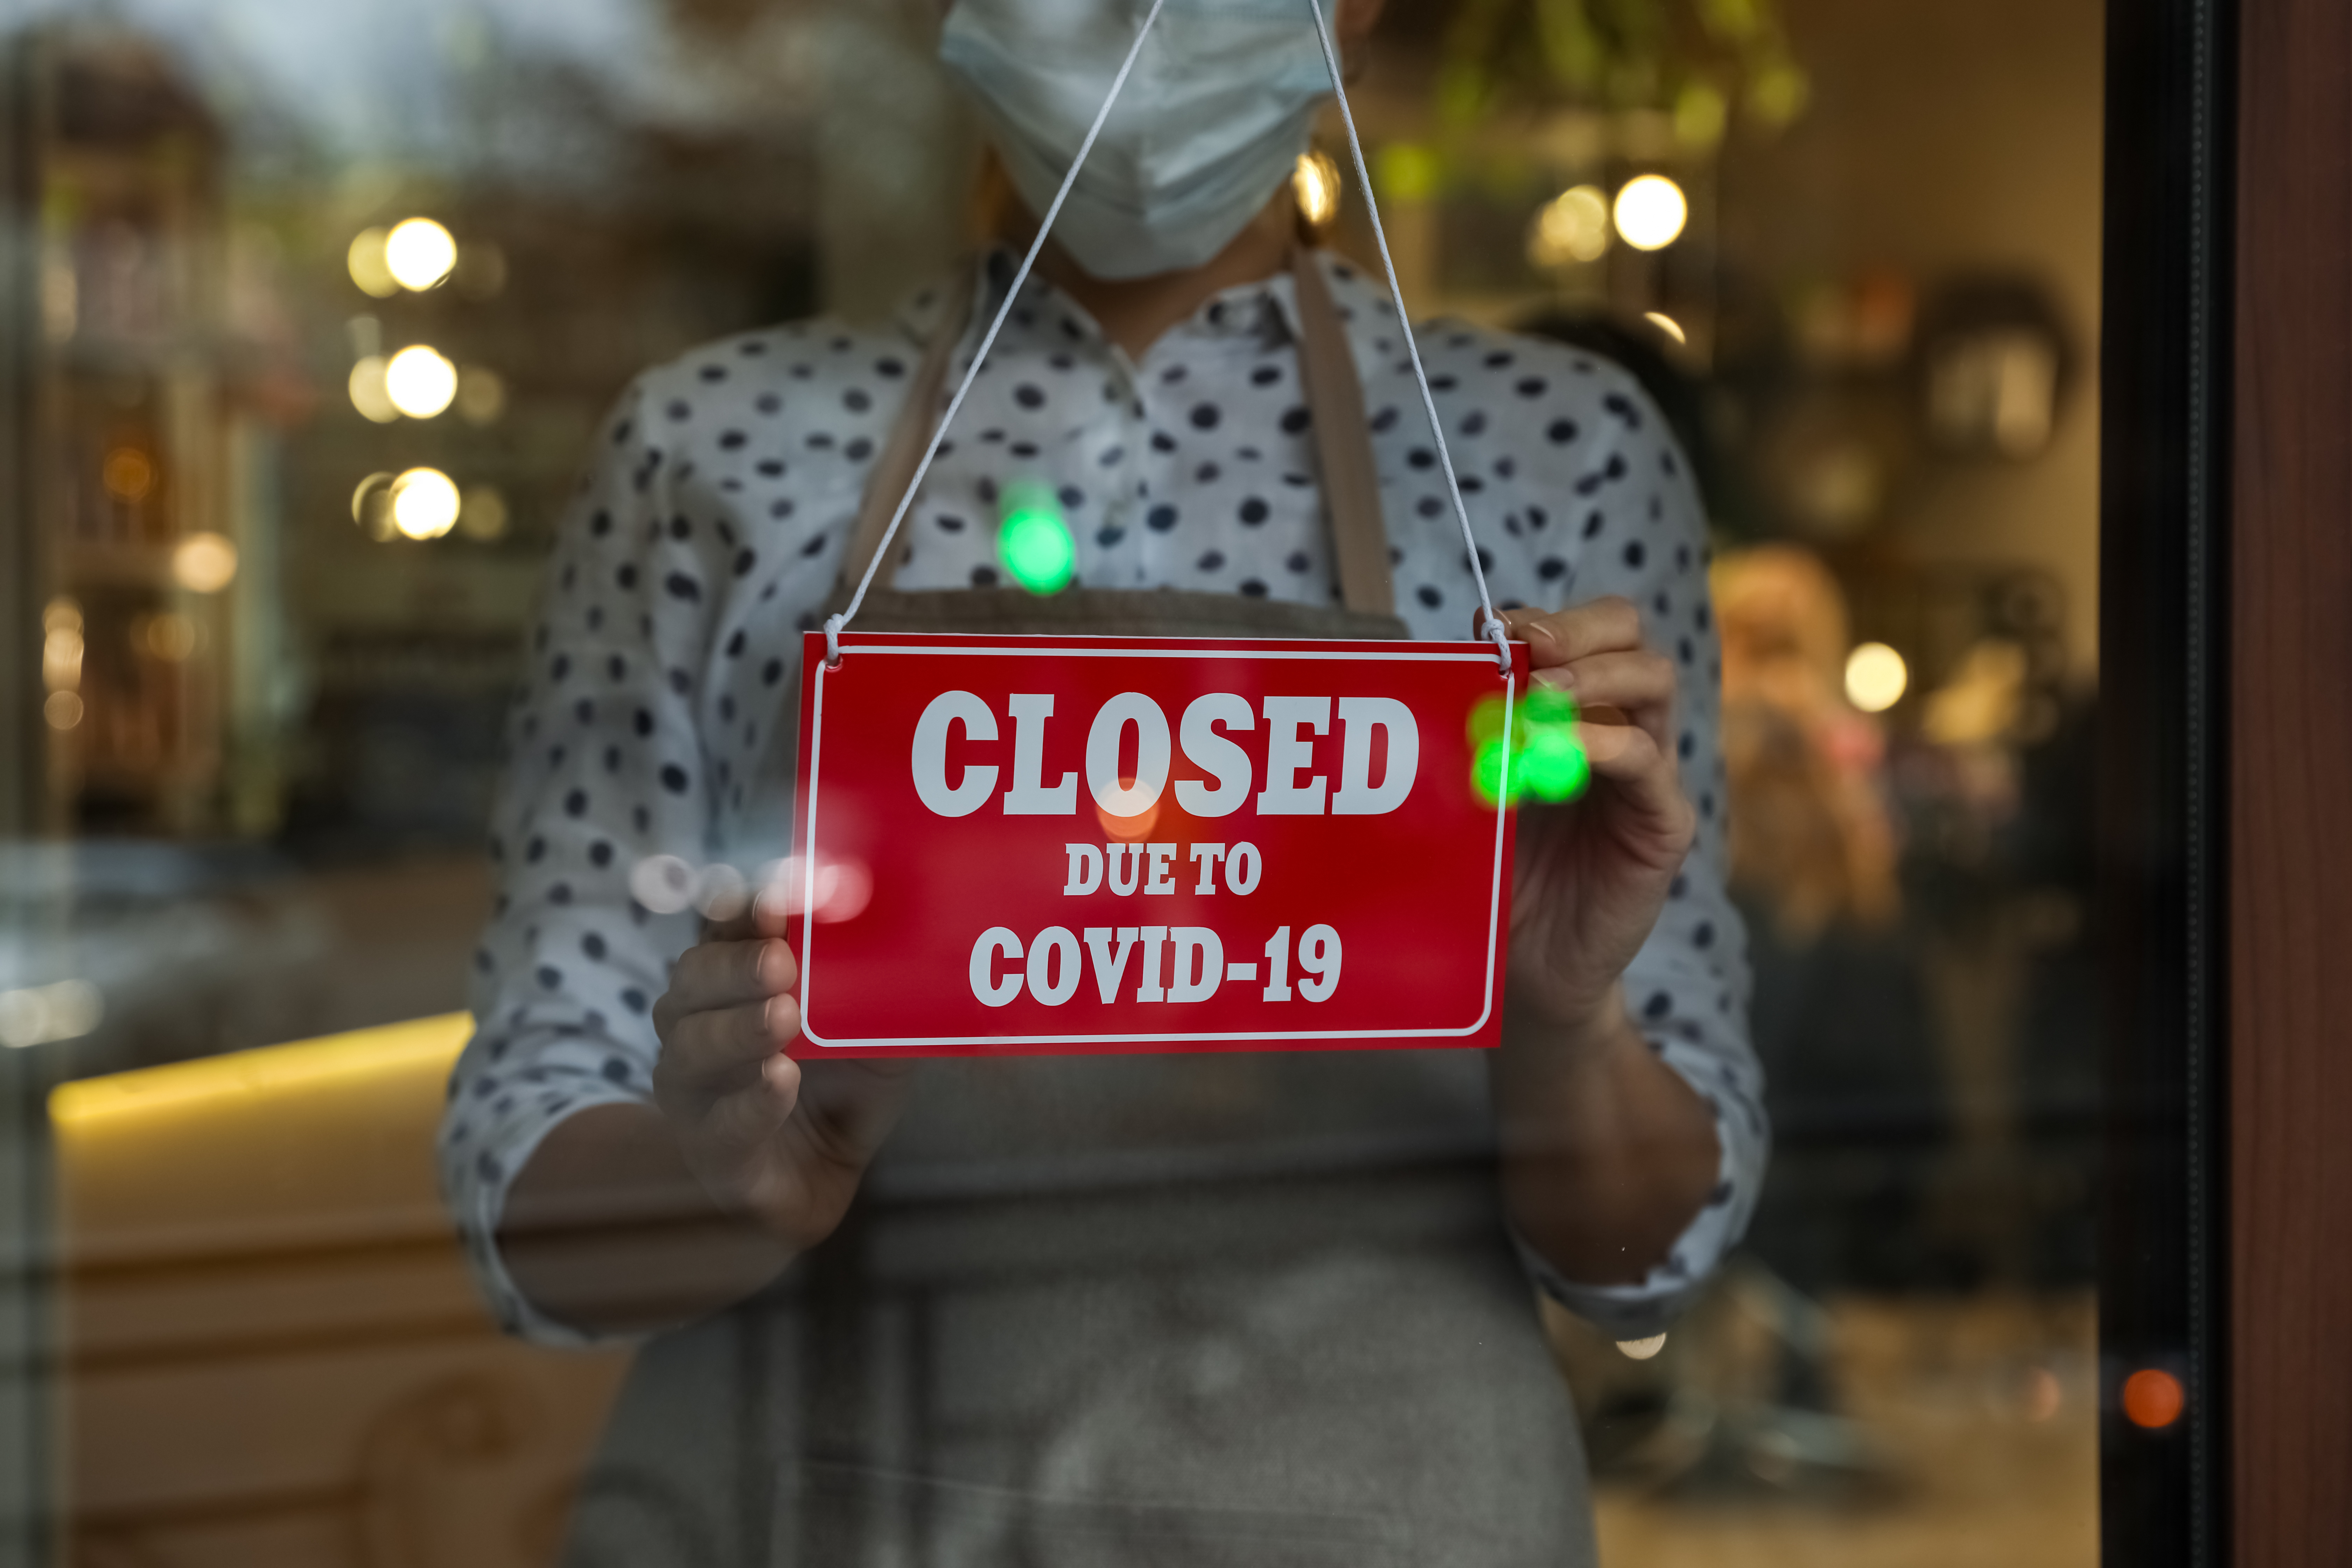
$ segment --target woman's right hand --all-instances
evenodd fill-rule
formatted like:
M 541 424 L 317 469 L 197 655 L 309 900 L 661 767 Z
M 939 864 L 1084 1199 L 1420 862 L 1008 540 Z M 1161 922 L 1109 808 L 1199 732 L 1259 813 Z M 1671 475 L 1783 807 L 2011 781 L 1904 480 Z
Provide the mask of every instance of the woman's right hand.
M 652 1015 L 662 1047 L 652 1077 L 656 1101 L 670 1125 L 688 1166 L 709 1197 L 721 1209 L 749 1218 L 795 1252 L 817 1244 L 838 1225 L 865 1171 L 896 1121 L 911 1085 L 912 1061 L 862 1059 L 799 1063 L 782 1053 L 799 1033 L 795 958 L 782 937 L 790 916 L 757 902 L 748 914 L 727 925 L 707 928 L 704 940 L 682 956 Z

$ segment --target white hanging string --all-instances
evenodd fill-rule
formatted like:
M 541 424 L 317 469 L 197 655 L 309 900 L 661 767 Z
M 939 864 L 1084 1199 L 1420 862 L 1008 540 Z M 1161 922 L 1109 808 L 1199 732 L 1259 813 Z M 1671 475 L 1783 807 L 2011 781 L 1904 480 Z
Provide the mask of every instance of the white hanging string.
M 839 636 L 858 609 L 938 452 L 946 431 L 967 395 L 1033 268 L 1055 220 L 1125 84 L 1165 0 L 1153 1 L 1102 105 L 1080 145 L 961 381 L 936 426 L 847 606 L 824 623 L 828 668 L 837 668 L 841 658 Z M 1345 88 L 1340 65 L 1319 0 L 1303 0 L 1312 18 L 1334 89 L 1402 338 L 1435 444 L 1452 506 L 1461 530 L 1482 609 L 1480 634 L 1495 643 L 1501 667 L 1507 678 L 1511 661 L 1507 627 L 1496 613 L 1435 404 L 1405 307 Z
M 848 605 L 825 622 L 828 669 L 840 666 L 839 635 L 858 609 L 935 458 L 946 432 L 968 394 L 1006 319 L 1014 305 L 1060 210 L 1126 82 L 1165 0 L 1154 0 L 1060 186 L 1038 225 L 1037 230 L 959 386 L 940 420 Z
M 1342 72 L 1319 0 L 1303 0 L 1313 19 L 1330 76 L 1402 336 L 1433 435 L 1450 500 L 1462 533 L 1482 609 L 1480 634 L 1495 643 L 1504 674 L 1508 677 L 1512 663 L 1507 629 L 1494 608 L 1478 550 L 1430 386 L 1402 297 L 1342 78 Z

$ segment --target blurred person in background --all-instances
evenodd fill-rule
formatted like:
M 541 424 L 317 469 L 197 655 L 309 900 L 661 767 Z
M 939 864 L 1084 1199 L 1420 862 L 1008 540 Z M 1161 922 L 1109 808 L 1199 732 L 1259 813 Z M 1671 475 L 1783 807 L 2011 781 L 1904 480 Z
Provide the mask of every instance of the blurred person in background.
M 1724 747 L 1734 813 L 1730 841 L 1732 893 L 1748 917 L 1757 983 L 1751 1021 L 1782 1153 L 1750 1238 L 1752 1249 L 1801 1290 L 1915 1284 L 1928 1265 L 1917 1210 L 1948 1119 L 1930 1013 L 1906 934 L 1880 723 L 1848 701 L 1843 682 L 1851 637 L 1843 595 L 1825 564 L 1803 547 L 1769 543 L 1719 556 L 1712 573 L 1724 651 Z
M 1629 721 L 1583 729 L 1596 783 L 1578 804 L 1523 811 L 1504 1044 L 1499 1050 L 799 1064 L 780 1054 L 798 1027 L 780 910 L 712 908 L 712 929 L 630 879 L 662 859 L 757 866 L 787 832 L 801 636 L 845 601 L 860 518 L 894 504 L 948 374 L 964 370 L 1144 13 L 1114 0 L 962 0 L 947 12 L 942 57 L 977 100 L 991 142 L 981 259 L 877 329 L 826 319 L 741 334 L 646 373 L 613 416 L 558 545 L 493 844 L 502 890 L 477 965 L 478 1034 L 456 1070 L 442 1140 L 444 1183 L 486 1294 L 511 1330 L 556 1345 L 647 1335 L 572 1523 L 572 1561 L 854 1563 L 937 1552 L 968 1563 L 1435 1561 L 1469 1567 L 1591 1563 L 1593 1540 L 1573 1410 L 1547 1362 L 1529 1281 L 1618 1339 L 1659 1333 L 1738 1238 L 1761 1179 L 1767 1129 L 1746 1028 L 1742 921 L 1727 898 L 1703 512 L 1685 458 L 1638 382 L 1597 354 L 1449 323 L 1419 333 L 1492 591 L 1544 679 Z M 1289 177 L 1330 83 L 1304 0 L 1171 0 L 876 583 L 925 628 L 1018 632 L 1045 613 L 1001 577 L 993 529 L 1007 485 L 1052 486 L 1077 552 L 1055 623 L 1143 635 L 1465 637 L 1478 598 L 1388 300 L 1350 265 L 1302 246 Z M 1351 541 L 1389 564 L 1386 604 L 1344 603 L 1337 559 Z M 1336 463 L 1376 484 L 1380 515 L 1322 504 Z M 1372 27 L 1378 0 L 1337 0 L 1330 20 L 1351 54 Z M 1360 400 L 1308 383 L 1324 333 Z

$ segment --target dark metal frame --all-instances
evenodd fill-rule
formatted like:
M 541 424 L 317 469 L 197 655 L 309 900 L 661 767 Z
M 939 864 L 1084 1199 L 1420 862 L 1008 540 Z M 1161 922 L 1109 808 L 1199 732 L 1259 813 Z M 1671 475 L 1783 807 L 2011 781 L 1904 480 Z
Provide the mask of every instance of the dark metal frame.
M 31 459 L 39 433 L 40 255 L 38 158 L 44 114 L 37 33 L 0 38 L 0 837 L 38 833 L 45 809 L 46 747 L 21 742 L 47 733 L 41 713 L 41 611 L 46 577 L 36 521 L 37 466 Z M 0 1050 L 0 1559 L 35 1564 L 56 1560 L 59 1484 L 55 1392 L 56 1302 L 50 1253 L 53 1192 L 45 1101 L 51 1068 L 42 1052 Z
M 2108 16 L 2102 382 L 2101 913 L 2107 947 L 2104 1074 L 2108 1099 L 2100 1269 L 2102 1555 L 2116 1568 L 2227 1562 L 2226 1279 L 2223 1026 L 2227 823 L 2220 704 L 2225 683 L 2237 16 L 2233 0 L 2110 0 Z M 2188 1393 L 2182 1416 L 2162 1429 L 2144 1430 L 2120 1414 L 2123 1380 L 2144 1367 L 2172 1373 Z

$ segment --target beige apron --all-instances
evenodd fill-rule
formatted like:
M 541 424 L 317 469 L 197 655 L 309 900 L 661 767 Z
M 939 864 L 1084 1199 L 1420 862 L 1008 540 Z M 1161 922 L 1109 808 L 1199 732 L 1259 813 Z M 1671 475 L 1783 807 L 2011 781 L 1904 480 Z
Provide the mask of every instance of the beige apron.
M 648 1344 L 625 1387 L 576 1516 L 567 1563 L 939 1568 L 1573 1568 L 1593 1561 L 1583 1463 L 1573 1418 L 1498 1215 L 1484 1054 L 1444 1050 L 943 1060 L 924 1064 L 914 1097 L 841 1230 L 756 1300 Z M 1296 266 L 1302 356 L 1343 604 L 1313 607 L 1174 590 L 895 590 L 887 562 L 852 626 L 855 630 L 1401 637 L 1360 381 L 1318 268 L 1303 252 Z M 952 315 L 934 338 L 872 479 L 829 616 L 846 603 L 929 437 L 964 322 Z

